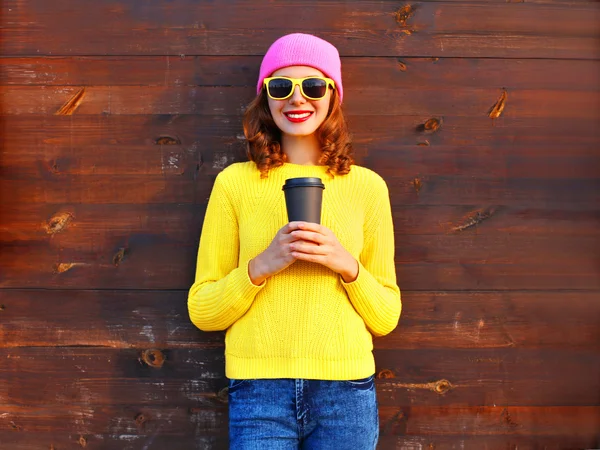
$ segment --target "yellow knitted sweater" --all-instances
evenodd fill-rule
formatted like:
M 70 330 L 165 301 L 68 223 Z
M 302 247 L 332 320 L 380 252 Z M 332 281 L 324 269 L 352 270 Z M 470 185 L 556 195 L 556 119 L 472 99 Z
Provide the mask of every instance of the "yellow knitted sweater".
M 353 165 L 349 174 L 333 176 L 326 174 L 327 166 L 307 166 L 288 163 L 269 171 L 268 178 L 263 178 L 253 162 L 232 164 L 217 176 L 209 201 L 200 240 L 195 281 L 189 292 L 188 307 L 191 322 L 204 331 L 227 330 L 225 341 L 226 377 L 231 378 L 298 378 L 336 380 L 347 380 L 367 377 L 375 372 L 372 337 L 390 333 L 397 325 L 401 310 L 400 292 L 396 283 L 393 228 L 388 189 L 383 179 L 371 170 Z M 336 273 L 321 264 L 297 261 L 259 286 L 253 284 L 248 275 L 248 262 L 267 248 L 280 228 L 288 222 L 282 187 L 286 179 L 295 177 L 319 177 L 324 181 L 322 224 L 333 231 L 340 242 L 359 262 L 359 272 L 356 281 L 347 283 Z

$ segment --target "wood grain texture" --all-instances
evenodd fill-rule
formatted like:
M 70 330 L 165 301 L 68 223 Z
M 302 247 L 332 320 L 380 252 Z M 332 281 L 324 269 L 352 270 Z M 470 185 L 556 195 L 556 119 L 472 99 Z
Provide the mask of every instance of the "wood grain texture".
M 371 87 L 429 89 L 433 87 L 453 89 L 468 88 L 504 88 L 508 90 L 553 90 L 598 91 L 597 79 L 600 75 L 600 60 L 522 59 L 459 58 L 373 57 L 360 55 L 356 57 L 342 57 L 344 87 L 362 89 Z M 262 57 L 258 56 L 181 56 L 86 56 L 78 57 L 60 56 L 10 57 L 0 58 L 3 69 L 0 80 L 4 86 L 75 86 L 153 86 L 172 87 L 197 86 L 246 87 L 250 90 L 256 87 L 256 80 Z
M 2 4 L 0 76 L 0 350 L 0 448 L 14 450 L 85 448 L 108 450 L 223 449 L 228 447 L 223 332 L 203 333 L 187 317 L 187 292 L 193 280 L 199 234 L 214 178 L 228 165 L 245 159 L 241 115 L 253 96 L 261 57 L 275 37 L 294 31 L 315 33 L 336 45 L 341 52 L 345 92 L 344 109 L 352 132 L 357 163 L 379 172 L 389 185 L 396 236 L 396 268 L 404 306 L 399 326 L 388 336 L 374 340 L 380 410 L 380 449 L 584 449 L 600 447 L 600 270 L 600 88 L 599 3 L 586 0 L 448 0 L 411 3 L 366 1 L 128 1 L 99 2 L 8 0 Z
M 36 405 L 56 410 L 74 408 L 108 408 L 155 407 L 166 406 L 184 410 L 194 407 L 215 410 L 223 409 L 227 403 L 223 348 L 174 349 L 150 347 L 138 349 L 25 347 L 4 349 L 0 353 L 5 361 L 0 374 L 18 373 L 19 377 L 7 378 L 0 391 L 0 397 L 6 405 Z M 389 407 L 412 408 L 445 406 L 470 408 L 523 407 L 594 407 L 600 399 L 600 364 L 593 351 L 574 350 L 505 348 L 501 349 L 444 349 L 376 350 L 378 378 L 376 385 L 379 406 L 384 410 Z M 146 359 L 149 351 L 160 357 L 160 365 L 153 365 Z M 7 412 L 18 412 L 20 407 L 7 406 Z M 98 428 L 95 432 L 107 432 Z M 571 371 L 562 371 L 567 366 Z M 40 379 L 40 372 L 46 375 Z
M 198 204 L 108 204 L 104 205 L 82 204 L 55 205 L 49 204 L 5 205 L 4 212 L 8 218 L 0 234 L 0 242 L 7 244 L 19 241 L 42 241 L 59 240 L 69 243 L 104 241 L 108 236 L 122 232 L 153 235 L 164 234 L 176 241 L 197 241 L 207 203 L 203 202 Z M 593 210 L 581 210 L 540 205 L 536 207 L 527 207 L 472 204 L 474 205 L 396 205 L 392 209 L 396 234 L 400 240 L 405 235 L 438 235 L 474 233 L 478 235 L 493 236 L 511 234 L 545 236 L 566 236 L 595 237 L 600 223 L 600 212 Z
M 406 20 L 400 20 L 396 14 L 403 4 L 369 1 L 353 2 L 347 5 L 336 2 L 315 3 L 299 1 L 278 6 L 266 1 L 257 2 L 245 0 L 228 2 L 226 16 L 210 3 L 195 3 L 190 0 L 176 3 L 155 3 L 138 6 L 125 3 L 118 5 L 91 3 L 82 9 L 74 0 L 63 0 L 61 8 L 45 9 L 42 0 L 33 0 L 26 4 L 14 0 L 6 2 L 4 19 L 9 25 L 2 32 L 6 55 L 198 55 L 261 55 L 272 41 L 289 31 L 289 19 L 294 17 L 294 27 L 307 32 L 318 33 L 338 47 L 343 55 L 464 57 L 481 56 L 532 58 L 594 59 L 598 57 L 597 26 L 600 12 L 596 6 L 584 3 L 560 5 L 495 3 L 423 2 L 412 5 L 412 12 Z M 78 39 L 71 38 L 76 31 Z M 97 23 L 106 24 L 101 29 Z
M 29 148 L 37 146 L 42 150 L 50 152 L 89 146 L 111 146 L 115 153 L 120 148 L 136 145 L 144 146 L 155 145 L 161 137 L 170 137 L 182 144 L 162 145 L 170 148 L 179 145 L 191 152 L 203 145 L 212 146 L 215 153 L 226 155 L 230 159 L 234 153 L 240 159 L 244 149 L 241 116 L 158 115 L 114 116 L 20 116 L 2 116 L 7 132 L 2 137 L 5 147 L 30 152 Z M 422 110 L 419 115 L 405 116 L 361 116 L 349 115 L 348 121 L 353 133 L 355 148 L 360 157 L 369 151 L 377 151 L 381 148 L 408 145 L 416 147 L 428 140 L 431 147 L 440 145 L 482 148 L 482 142 L 492 149 L 515 146 L 526 146 L 541 157 L 545 155 L 544 150 L 551 154 L 587 151 L 588 156 L 597 155 L 595 144 L 600 135 L 595 117 L 580 120 L 566 119 L 507 118 L 502 116 L 495 121 L 488 118 L 486 111 L 480 111 L 469 117 L 449 117 L 444 119 L 441 129 L 433 135 L 418 131 L 426 121 L 436 116 L 433 111 Z M 397 161 L 398 170 L 402 168 L 401 161 Z M 215 174 L 222 169 L 221 165 L 216 167 Z M 490 108 L 495 101 L 495 96 L 490 103 Z
M 396 259 L 399 284 L 406 290 L 509 289 L 600 289 L 600 278 L 597 269 L 596 251 L 598 243 L 597 237 L 540 237 L 503 235 L 488 237 L 472 232 L 437 236 L 396 236 Z M 1 276 L 0 285 L 13 288 L 69 287 L 77 288 L 186 289 L 192 284 L 196 262 L 197 240 L 177 241 L 162 233 L 155 234 L 118 232 L 108 236 L 103 242 L 88 241 L 71 243 L 61 238 L 38 241 L 24 240 L 7 243 L 0 257 Z
M 476 210 L 487 211 L 493 217 L 499 218 L 513 210 L 525 215 L 539 216 L 539 223 L 550 227 L 561 226 L 560 221 L 573 221 L 562 225 L 563 229 L 572 226 L 575 230 L 588 221 L 597 222 L 598 180 L 592 179 L 515 178 L 510 179 L 478 177 L 429 176 L 418 173 L 397 177 L 386 177 L 392 194 L 391 203 L 394 210 L 399 211 L 403 208 L 428 208 L 435 212 L 454 207 L 464 212 L 462 218 L 459 212 L 449 218 L 446 212 L 437 217 L 438 233 L 452 230 L 463 222 L 468 222 L 469 214 Z M 154 175 L 143 176 L 138 174 L 118 177 L 90 175 L 81 176 L 77 175 L 55 176 L 41 182 L 24 179 L 3 180 L 1 184 L 5 194 L 1 197 L 8 210 L 15 211 L 19 202 L 28 199 L 34 208 L 44 208 L 46 216 L 31 217 L 43 222 L 61 211 L 85 211 L 86 207 L 105 215 L 103 220 L 110 220 L 110 212 L 129 208 L 143 212 L 146 204 L 146 215 L 168 214 L 169 205 L 175 203 L 182 209 L 192 210 L 198 214 L 202 214 L 210 194 L 214 177 L 204 177 L 193 180 L 194 174 L 184 176 Z M 13 227 L 19 220 L 19 215 L 7 218 Z M 20 231 L 11 227 L 4 232 L 9 233 Z M 445 218 L 451 219 L 453 223 L 445 224 Z M 39 229 L 42 225 L 37 222 L 34 226 Z M 421 223 L 426 229 L 430 224 Z
M 81 437 L 85 439 L 86 449 L 121 450 L 148 450 L 152 446 L 177 450 L 203 449 L 228 450 L 228 443 L 225 435 L 216 437 L 204 436 L 197 437 L 190 434 L 174 436 L 148 436 L 136 434 L 104 434 L 82 435 L 47 432 L 37 432 L 33 435 L 11 431 L 0 432 L 0 441 L 10 446 L 11 450 L 39 450 L 40 442 L 50 448 L 81 448 Z M 378 450 L 408 450 L 419 449 L 454 450 L 458 448 L 469 450 L 504 450 L 508 449 L 537 450 L 543 447 L 547 450 L 582 449 L 597 448 L 599 441 L 597 437 L 571 434 L 555 437 L 525 435 L 475 436 L 460 434 L 454 436 L 414 435 L 390 435 L 380 436 Z
M 597 442 L 597 425 L 600 412 L 597 407 L 443 407 L 413 406 L 404 408 L 382 407 L 380 417 L 384 429 L 383 437 L 391 435 L 402 436 L 442 436 L 459 440 L 465 430 L 477 428 L 476 437 L 519 437 L 523 436 L 560 439 L 564 436 L 571 439 L 575 437 L 587 443 Z M 86 436 L 98 434 L 152 436 L 158 429 L 160 434 L 174 438 L 183 434 L 205 437 L 222 433 L 226 429 L 225 414 L 223 410 L 196 408 L 189 410 L 169 406 L 136 408 L 120 407 L 104 407 L 92 405 L 68 408 L 36 407 L 14 407 L 0 420 L 17 432 L 60 432 Z M 148 418 L 143 427 L 139 427 L 135 420 L 141 414 Z M 391 421 L 388 431 L 384 428 Z
M 525 349 L 598 350 L 600 343 L 600 303 L 595 292 L 434 292 L 418 292 L 402 290 L 403 311 L 398 328 L 388 336 L 374 340 L 376 349 L 495 349 L 514 348 Z M 208 349 L 223 346 L 223 333 L 202 333 L 188 320 L 187 303 L 187 291 L 163 291 L 57 290 L 45 291 L 29 290 L 5 290 L 1 295 L 0 348 L 29 347 L 93 346 L 117 348 L 143 347 Z
M 242 111 L 255 95 L 255 89 L 244 87 L 228 87 L 96 86 L 86 90 L 86 94 L 76 112 L 81 115 L 125 115 L 166 114 L 233 115 Z M 431 87 L 427 89 L 415 89 L 411 86 L 402 86 L 390 88 L 377 86 L 344 88 L 345 106 L 350 114 L 379 116 L 414 115 L 427 110 L 434 115 L 472 116 L 479 114 L 485 115 L 502 91 L 498 88 L 476 88 L 446 89 L 442 87 Z M 509 105 L 502 114 L 508 118 L 556 118 L 579 119 L 600 117 L 600 93 L 575 90 L 513 90 L 509 94 Z M 56 113 L 68 100 L 80 91 L 79 87 L 6 86 L 0 88 L 3 104 L 3 114 L 15 115 L 40 114 L 47 115 Z
M 388 187 L 392 193 L 391 206 L 408 205 L 471 205 L 475 204 L 492 205 L 534 206 L 541 204 L 549 204 L 556 208 L 596 210 L 600 201 L 600 179 L 590 178 L 572 179 L 487 177 L 482 169 L 482 176 L 431 175 L 416 173 L 387 176 Z M 0 201 L 8 205 L 14 205 L 23 202 L 41 203 L 50 205 L 87 204 L 163 204 L 168 203 L 205 204 L 209 197 L 216 175 L 197 176 L 194 171 L 178 177 L 159 175 L 128 175 L 117 177 L 97 175 L 75 175 L 51 176 L 33 183 L 26 179 L 11 179 L 7 177 L 0 181 Z

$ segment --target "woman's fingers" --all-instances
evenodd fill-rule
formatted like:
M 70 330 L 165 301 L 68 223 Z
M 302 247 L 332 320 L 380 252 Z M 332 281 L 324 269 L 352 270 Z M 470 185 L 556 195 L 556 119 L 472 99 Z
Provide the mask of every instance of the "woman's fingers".
M 326 254 L 324 247 L 311 242 L 303 241 L 296 241 L 290 245 L 290 249 L 294 254 L 297 253 L 311 254 L 315 255 L 319 254 L 321 255 Z
M 326 260 L 326 256 L 322 255 L 313 254 L 305 253 L 295 253 L 293 254 L 295 258 L 295 259 L 310 262 L 317 263 L 322 265 L 327 266 Z
M 295 225 L 296 229 L 315 232 L 324 235 L 329 231 L 328 228 L 327 228 L 322 225 L 314 223 L 308 222 L 296 222 Z
M 308 222 L 304 222 L 294 221 L 295 222 L 290 222 L 284 226 L 284 229 L 286 233 L 290 233 L 296 230 L 302 229 L 306 229 L 305 226 L 310 224 Z
M 295 230 L 290 234 L 297 239 L 301 240 L 314 242 L 320 245 L 326 244 L 327 240 L 325 235 L 316 232 Z

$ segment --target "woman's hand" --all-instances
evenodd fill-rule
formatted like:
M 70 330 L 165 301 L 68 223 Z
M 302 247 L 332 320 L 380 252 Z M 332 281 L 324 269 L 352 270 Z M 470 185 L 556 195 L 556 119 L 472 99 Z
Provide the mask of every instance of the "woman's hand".
M 267 249 L 250 261 L 249 266 L 249 276 L 254 285 L 261 285 L 266 279 L 290 266 L 296 259 L 293 255 L 290 247 L 291 243 L 299 239 L 291 234 L 294 230 L 298 229 L 299 222 L 290 222 L 280 229 L 275 236 Z
M 340 274 L 345 282 L 349 283 L 357 279 L 359 267 L 357 260 L 342 246 L 333 232 L 326 227 L 318 224 L 305 222 L 296 222 L 295 229 L 290 233 L 294 240 L 290 242 L 289 246 L 292 258 L 321 264 Z

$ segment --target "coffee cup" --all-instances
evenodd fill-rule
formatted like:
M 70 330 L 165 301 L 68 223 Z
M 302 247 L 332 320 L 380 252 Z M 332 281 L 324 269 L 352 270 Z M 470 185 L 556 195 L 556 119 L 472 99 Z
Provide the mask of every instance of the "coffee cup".
M 300 221 L 315 223 L 320 224 L 321 219 L 322 197 L 325 186 L 320 178 L 310 177 L 288 178 L 283 187 L 285 195 L 286 205 L 289 222 Z

